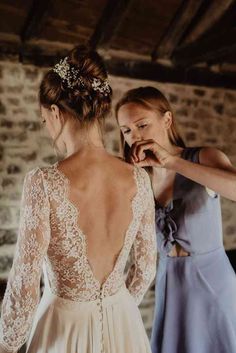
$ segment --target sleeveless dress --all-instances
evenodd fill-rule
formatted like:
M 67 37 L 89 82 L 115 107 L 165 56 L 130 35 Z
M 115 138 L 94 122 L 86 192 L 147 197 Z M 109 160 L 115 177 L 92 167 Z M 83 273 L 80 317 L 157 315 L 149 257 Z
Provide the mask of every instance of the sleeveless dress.
M 50 167 L 37 167 L 27 173 L 24 180 L 21 204 L 19 233 L 12 267 L 9 276 L 1 310 L 1 323 L 0 344 L 8 350 L 17 351 L 25 343 L 26 353 L 151 353 L 150 343 L 146 333 L 138 306 L 149 286 L 155 277 L 156 265 L 155 205 L 149 178 L 146 172 L 140 168 L 135 167 L 133 171 L 137 188 L 137 192 L 131 202 L 133 218 L 125 234 L 123 246 L 118 255 L 113 269 L 102 284 L 95 278 L 87 256 L 86 236 L 79 227 L 79 216 L 83 211 L 78 209 L 69 199 L 70 180 L 58 169 L 58 161 Z M 45 282 L 43 295 L 40 299 L 40 279 L 43 268 Z M 128 268 L 126 268 L 128 258 Z
M 236 277 L 223 247 L 220 199 L 218 194 L 179 174 L 176 174 L 172 201 L 165 208 L 156 202 L 156 220 L 157 242 L 160 257 L 156 281 L 156 295 L 154 318 L 151 340 L 152 353 L 236 353 Z M 199 152 L 201 147 L 196 148 L 184 148 L 181 157 L 195 163 L 199 163 Z M 171 257 L 167 255 L 175 242 L 181 245 L 191 255 L 184 257 Z

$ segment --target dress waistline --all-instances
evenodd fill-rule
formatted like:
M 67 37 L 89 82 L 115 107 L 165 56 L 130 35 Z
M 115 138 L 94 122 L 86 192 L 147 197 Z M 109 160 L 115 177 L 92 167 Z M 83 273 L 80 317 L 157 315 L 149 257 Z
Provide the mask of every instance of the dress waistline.
M 160 257 L 159 255 L 160 261 L 164 260 L 165 262 L 166 260 L 173 261 L 189 261 L 194 258 L 199 260 L 201 259 L 213 257 L 219 254 L 225 253 L 226 257 L 227 256 L 225 252 L 224 246 L 219 246 L 221 247 L 218 247 L 209 251 L 200 253 L 194 252 L 189 253 L 189 255 L 187 256 L 168 256 L 168 255 L 164 253 L 160 253 Z
M 131 295 L 126 286 L 124 282 L 122 285 L 116 293 L 108 296 L 103 297 L 102 294 L 98 299 L 86 301 L 76 301 L 60 297 L 53 293 L 52 292 L 50 287 L 49 286 L 45 286 L 44 290 L 43 297 L 47 298 L 46 300 L 50 302 L 50 304 L 54 306 L 55 307 L 59 307 L 63 309 L 73 310 L 77 311 L 77 309 L 81 310 L 81 309 L 86 307 L 87 306 L 94 307 L 103 305 L 103 308 L 115 304 L 116 302 L 120 302 L 120 300 L 124 297 L 128 295 L 131 296 Z

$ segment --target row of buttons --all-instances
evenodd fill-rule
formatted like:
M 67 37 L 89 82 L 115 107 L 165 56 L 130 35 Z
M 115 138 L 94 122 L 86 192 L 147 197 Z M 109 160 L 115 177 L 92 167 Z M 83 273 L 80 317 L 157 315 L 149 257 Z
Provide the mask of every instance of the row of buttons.
M 100 316 L 101 332 L 101 353 L 105 353 L 104 340 L 104 334 L 103 317 L 103 307 L 102 303 L 103 295 L 103 288 L 101 285 L 99 296 L 99 300 L 98 305 L 100 306 L 99 309 Z

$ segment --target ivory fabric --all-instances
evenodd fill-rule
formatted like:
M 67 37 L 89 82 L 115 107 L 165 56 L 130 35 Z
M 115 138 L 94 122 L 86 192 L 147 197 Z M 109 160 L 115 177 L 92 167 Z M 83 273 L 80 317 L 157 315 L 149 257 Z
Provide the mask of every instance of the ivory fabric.
M 132 173 L 138 190 L 131 202 L 133 217 L 125 235 L 123 246 L 116 260 L 113 270 L 101 285 L 94 275 L 87 257 L 86 236 L 78 226 L 80 211 L 69 199 L 70 181 L 58 167 L 58 162 L 48 167 L 37 167 L 26 174 L 23 187 L 19 231 L 14 259 L 2 305 L 1 316 L 0 344 L 9 350 L 17 351 L 26 341 L 30 353 L 51 352 L 59 353 L 55 338 L 67 348 L 61 352 L 95 353 L 103 352 L 99 344 L 101 337 L 99 314 L 92 310 L 100 299 L 104 316 L 104 352 L 114 353 L 137 352 L 142 348 L 142 353 L 149 352 L 146 336 L 137 307 L 155 276 L 156 268 L 155 207 L 150 181 L 147 172 L 135 166 Z M 39 287 L 43 265 L 49 285 L 41 301 Z M 130 254 L 132 259 L 126 276 L 125 268 Z M 28 342 L 30 331 L 34 336 Z M 137 348 L 136 339 L 140 344 L 141 348 Z M 61 302 L 65 303 L 65 307 L 61 309 Z

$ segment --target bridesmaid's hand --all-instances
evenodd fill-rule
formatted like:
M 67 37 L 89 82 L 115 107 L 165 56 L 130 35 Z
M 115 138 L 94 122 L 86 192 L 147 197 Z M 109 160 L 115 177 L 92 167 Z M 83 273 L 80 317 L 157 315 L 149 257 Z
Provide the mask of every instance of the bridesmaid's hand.
M 132 163 L 138 165 L 136 166 L 145 167 L 158 167 L 162 168 L 166 166 L 168 162 L 173 156 L 165 149 L 155 141 L 153 140 L 141 140 L 143 141 L 138 141 L 134 143 L 131 147 L 130 154 L 130 159 Z

